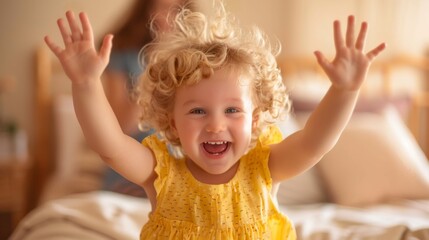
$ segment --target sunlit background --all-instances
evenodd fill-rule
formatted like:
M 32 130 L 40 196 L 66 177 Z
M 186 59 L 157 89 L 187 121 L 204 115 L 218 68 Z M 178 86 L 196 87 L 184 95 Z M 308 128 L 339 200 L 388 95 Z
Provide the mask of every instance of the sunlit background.
M 317 49 L 332 59 L 334 52 L 332 22 L 340 19 L 344 31 L 347 15 L 356 15 L 357 23 L 368 21 L 369 27 L 366 49 L 370 49 L 385 41 L 387 48 L 376 61 L 383 61 L 400 55 L 417 59 L 426 57 L 429 53 L 429 0 L 265 0 L 226 0 L 226 7 L 245 25 L 250 26 L 255 25 L 263 29 L 273 39 L 278 39 L 282 45 L 282 52 L 278 59 L 314 59 L 313 52 Z M 35 51 L 44 45 L 43 38 L 46 34 L 52 36 L 55 41 L 60 42 L 60 37 L 57 29 L 56 20 L 64 15 L 66 10 L 86 11 L 92 22 L 96 40 L 100 40 L 102 36 L 121 24 L 134 0 L 12 0 L 0 0 L 0 120 L 21 131 L 29 145 L 29 160 L 34 149 L 36 137 L 34 105 L 35 71 Z M 398 81 L 395 91 L 400 92 L 409 88 L 411 92 L 416 90 L 420 92 L 428 90 L 425 83 L 402 81 Z M 198 0 L 198 6 L 203 11 L 210 11 L 212 0 Z M 66 90 L 69 86 L 69 82 L 63 79 L 59 84 Z M 311 85 L 317 88 L 322 85 Z M 312 87 L 303 89 L 308 91 Z
M 346 0 L 342 1 L 332 0 L 303 0 L 299 1 L 283 0 L 270 0 L 262 2 L 255 0 L 229 0 L 226 5 L 245 24 L 259 26 L 274 38 L 279 38 L 283 46 L 283 55 L 290 56 L 312 55 L 313 50 L 321 50 L 329 56 L 333 54 L 332 21 L 338 19 L 345 23 L 347 16 L 351 14 L 355 15 L 358 21 L 366 20 L 370 25 L 367 44 L 368 49 L 383 41 L 387 43 L 388 49 L 381 57 L 405 53 L 415 55 L 425 55 L 429 44 L 429 1 L 423 0 Z M 67 10 L 86 11 L 92 20 L 95 33 L 98 38 L 121 23 L 121 17 L 126 11 L 132 0 L 94 0 L 90 1 L 78 0 L 61 1 L 49 0 L 27 1 L 21 0 L 11 1 L 1 0 L 0 8 L 0 80 L 14 82 L 7 92 L 1 92 L 2 113 L 5 117 L 14 121 L 21 127 L 31 133 L 32 113 L 31 106 L 33 81 L 33 58 L 35 49 L 43 44 L 43 35 L 50 34 L 58 41 L 58 37 L 55 20 Z M 202 8 L 210 8 L 210 0 L 200 0 Z

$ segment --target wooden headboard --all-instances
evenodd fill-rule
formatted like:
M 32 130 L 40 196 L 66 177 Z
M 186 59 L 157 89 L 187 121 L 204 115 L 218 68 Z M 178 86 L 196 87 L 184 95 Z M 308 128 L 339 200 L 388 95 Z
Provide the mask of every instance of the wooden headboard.
M 52 81 L 53 75 L 63 71 L 56 60 L 55 60 L 47 47 L 43 46 L 35 50 L 34 91 L 34 102 L 35 130 L 32 141 L 33 145 L 32 148 L 34 159 L 34 170 L 35 184 L 34 188 L 36 198 L 40 197 L 40 195 L 47 181 L 55 169 L 55 144 L 53 124 L 53 104 L 55 92 Z M 396 56 L 383 60 L 374 61 L 371 71 L 378 71 L 382 74 L 383 84 L 380 94 L 389 97 L 392 93 L 393 78 L 392 77 L 394 70 L 400 67 L 408 67 L 417 70 L 423 74 L 425 83 L 429 82 L 429 60 L 424 57 Z M 429 111 L 429 95 L 427 94 L 428 86 L 425 84 L 425 87 L 412 95 L 413 103 L 412 111 L 410 112 L 408 124 L 413 133 L 419 141 L 427 156 L 429 152 L 429 128 L 424 127 L 429 125 L 429 118 L 425 116 Z M 314 57 L 302 57 L 298 58 L 284 58 L 278 60 L 282 73 L 286 79 L 290 76 L 297 74 L 303 71 L 312 71 L 318 74 L 323 74 Z
M 429 58 L 404 55 L 399 55 L 388 58 L 374 61 L 370 68 L 370 72 L 379 72 L 383 81 L 383 87 L 379 93 L 388 96 L 392 96 L 392 87 L 394 84 L 393 76 L 396 69 L 401 68 L 411 68 L 424 74 L 427 84 L 427 88 L 421 89 L 422 92 L 429 90 Z M 315 57 L 308 57 L 282 58 L 277 60 L 283 76 L 287 77 L 293 75 L 299 75 L 300 72 L 309 71 L 317 74 L 324 75 L 323 71 L 316 61 Z

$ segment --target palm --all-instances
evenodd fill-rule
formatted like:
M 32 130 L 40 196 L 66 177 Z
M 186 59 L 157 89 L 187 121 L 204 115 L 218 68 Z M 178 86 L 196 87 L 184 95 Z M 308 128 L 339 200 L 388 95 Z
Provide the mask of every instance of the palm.
M 102 73 L 106 65 L 103 59 L 100 58 L 90 42 L 81 42 L 68 47 L 64 51 L 60 53 L 58 57 L 63 67 L 65 72 L 69 78 L 73 81 L 78 81 L 81 79 L 97 79 Z
M 368 71 L 369 66 L 373 59 L 386 47 L 382 44 L 365 54 L 363 51 L 367 29 L 367 24 L 363 22 L 358 37 L 355 43 L 354 34 L 354 17 L 350 16 L 348 20 L 346 39 L 344 40 L 341 35 L 340 25 L 338 21 L 334 21 L 334 36 L 336 51 L 336 56 L 332 62 L 327 61 L 323 54 L 317 51 L 315 54 L 319 63 L 331 81 L 334 86 L 340 89 L 351 90 L 355 90 L 359 88 L 363 82 Z
M 329 70 L 330 71 L 326 71 L 332 82 L 335 86 L 342 87 L 348 89 L 353 89 L 360 86 L 366 75 L 370 61 L 362 52 L 358 51 L 351 51 L 348 49 L 344 49 L 339 52 L 333 61 Z
M 67 12 L 66 15 L 70 27 L 70 31 L 67 30 L 61 18 L 58 21 L 58 25 L 66 48 L 62 49 L 51 41 L 48 36 L 44 39 L 49 47 L 59 59 L 64 70 L 73 83 L 81 83 L 86 81 L 99 79 L 108 62 L 111 46 L 111 36 L 107 36 L 104 40 L 99 53 L 96 50 L 94 46 L 93 33 L 87 16 L 83 13 L 79 15 L 82 25 L 82 32 L 79 28 L 72 12 Z

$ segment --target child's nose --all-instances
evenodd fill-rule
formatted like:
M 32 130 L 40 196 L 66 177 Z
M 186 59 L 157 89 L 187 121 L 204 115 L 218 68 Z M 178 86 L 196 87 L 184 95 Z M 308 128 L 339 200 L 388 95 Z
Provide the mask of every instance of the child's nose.
M 206 131 L 209 132 L 214 133 L 218 133 L 226 130 L 226 124 L 224 116 L 212 116 L 208 121 L 206 127 Z

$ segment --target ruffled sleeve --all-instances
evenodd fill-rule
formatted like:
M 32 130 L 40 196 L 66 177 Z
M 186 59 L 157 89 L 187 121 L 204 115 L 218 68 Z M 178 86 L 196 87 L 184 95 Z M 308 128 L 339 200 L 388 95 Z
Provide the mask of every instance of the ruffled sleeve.
M 258 140 L 256 147 L 249 152 L 248 157 L 251 165 L 255 165 L 258 170 L 262 176 L 268 187 L 271 191 L 272 184 L 272 180 L 270 171 L 268 166 L 268 162 L 270 153 L 270 149 L 268 145 L 272 144 L 279 143 L 283 138 L 282 134 L 279 128 L 275 125 L 270 125 L 263 131 Z
M 263 131 L 259 138 L 259 143 L 260 141 L 261 145 L 268 145 L 280 142 L 283 138 L 282 134 L 279 128 L 275 125 L 269 125 L 265 131 Z
M 157 175 L 157 177 L 154 182 L 154 186 L 158 196 L 159 195 L 167 180 L 168 173 L 170 168 L 170 161 L 169 163 L 170 158 L 168 150 L 167 145 L 163 142 L 154 134 L 145 138 L 142 142 L 143 145 L 151 149 L 155 157 L 156 161 L 156 165 L 154 170 Z

